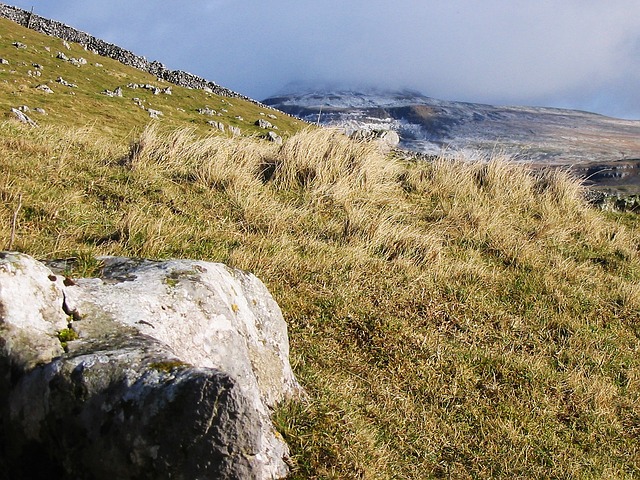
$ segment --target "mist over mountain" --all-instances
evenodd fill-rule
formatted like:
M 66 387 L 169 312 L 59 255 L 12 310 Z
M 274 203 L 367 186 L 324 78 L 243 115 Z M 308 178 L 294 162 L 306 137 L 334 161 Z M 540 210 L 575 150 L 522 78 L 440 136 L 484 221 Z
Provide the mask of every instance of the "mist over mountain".
M 358 130 L 395 130 L 400 136 L 400 148 L 425 154 L 460 153 L 473 157 L 487 157 L 497 152 L 505 154 L 515 160 L 540 165 L 563 165 L 572 166 L 587 177 L 609 183 L 629 182 L 638 184 L 637 175 L 640 153 L 640 121 L 618 119 L 583 111 L 531 106 L 497 106 L 475 103 L 439 100 L 410 89 L 388 90 L 358 86 L 354 88 L 327 85 L 306 87 L 301 84 L 291 84 L 283 89 L 282 93 L 262 100 L 266 104 L 310 122 L 342 128 L 348 133 Z

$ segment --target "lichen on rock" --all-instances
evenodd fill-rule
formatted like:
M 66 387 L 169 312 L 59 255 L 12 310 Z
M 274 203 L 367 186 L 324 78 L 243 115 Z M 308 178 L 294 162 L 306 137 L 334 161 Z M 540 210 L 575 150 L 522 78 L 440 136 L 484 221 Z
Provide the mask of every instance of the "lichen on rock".
M 301 392 L 289 365 L 286 325 L 277 304 L 257 277 L 216 263 L 193 261 L 158 262 L 114 257 L 100 258 L 104 266 L 100 278 L 76 279 L 72 282 L 26 255 L 3 252 L 0 256 L 0 344 L 3 350 L 0 359 L 0 464 L 16 478 L 32 478 L 49 471 L 49 478 L 244 478 L 269 479 L 286 477 L 288 449 L 269 420 L 272 407 Z M 79 335 L 62 348 L 59 333 L 70 328 Z M 39 451 L 39 462 L 22 461 Z

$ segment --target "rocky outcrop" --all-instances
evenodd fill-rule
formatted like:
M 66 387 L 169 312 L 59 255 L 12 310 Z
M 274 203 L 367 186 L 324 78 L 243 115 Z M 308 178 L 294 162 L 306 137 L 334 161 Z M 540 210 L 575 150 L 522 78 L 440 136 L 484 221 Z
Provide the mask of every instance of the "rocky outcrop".
M 254 124 L 260 128 L 265 129 L 270 129 L 274 127 L 271 123 L 266 120 L 262 119 L 257 119 Z
M 270 132 L 267 132 L 266 139 L 277 144 L 277 145 L 281 145 L 283 144 L 283 140 L 281 136 L 272 131 L 268 131 Z
M 49 262 L 48 267 L 23 254 L 0 252 L 0 469 L 7 478 L 88 479 L 207 479 L 272 479 L 287 475 L 287 447 L 270 422 L 270 410 L 280 402 L 300 392 L 289 365 L 286 326 L 277 304 L 257 277 L 219 264 L 197 261 L 157 262 L 110 257 L 100 259 L 103 265 L 99 278 L 71 279 L 59 273 L 68 269 L 68 262 Z
M 400 141 L 400 137 L 394 130 L 382 129 L 379 130 L 375 129 L 364 128 L 351 133 L 350 137 L 357 140 L 370 141 L 375 141 L 383 152 L 387 153 L 398 147 Z

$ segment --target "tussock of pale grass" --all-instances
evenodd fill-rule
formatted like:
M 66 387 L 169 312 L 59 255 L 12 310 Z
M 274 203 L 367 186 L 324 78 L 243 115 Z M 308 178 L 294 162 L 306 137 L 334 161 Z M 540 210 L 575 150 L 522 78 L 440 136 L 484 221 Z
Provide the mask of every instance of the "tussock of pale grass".
M 355 191 L 377 192 L 381 194 L 396 187 L 395 177 L 399 171 L 399 165 L 382 155 L 375 144 L 350 140 L 341 133 L 329 129 L 317 130 L 308 129 L 299 133 L 280 148 L 276 157 L 272 160 L 273 172 L 270 179 L 276 188 L 292 190 L 302 187 L 311 191 L 318 195 L 327 194 L 343 199 Z
M 480 163 L 464 161 L 406 162 L 386 158 L 371 144 L 351 141 L 335 132 L 317 129 L 299 132 L 280 146 L 257 140 L 198 136 L 190 130 L 145 129 L 131 146 L 110 144 L 90 131 L 44 131 L 0 123 L 0 241 L 6 244 L 19 194 L 23 199 L 17 222 L 15 248 L 35 255 L 88 257 L 98 254 L 200 258 L 248 269 L 265 281 L 282 308 L 289 326 L 293 367 L 309 396 L 307 402 L 285 405 L 276 415 L 277 424 L 292 448 L 295 467 L 291 478 L 614 478 L 639 476 L 637 447 L 640 359 L 637 350 L 640 316 L 640 230 L 635 219 L 591 211 L 581 199 L 581 186 L 560 170 L 537 173 L 499 158 Z
M 198 181 L 208 188 L 225 189 L 232 185 L 247 183 L 246 188 L 256 187 L 259 181 L 255 173 L 263 158 L 271 150 L 267 144 L 250 138 L 240 142 L 228 137 L 214 136 L 200 137 L 191 129 L 164 131 L 153 124 L 145 129 L 138 140 L 132 143 L 125 163 L 133 170 L 148 169 L 172 176 L 177 181 Z

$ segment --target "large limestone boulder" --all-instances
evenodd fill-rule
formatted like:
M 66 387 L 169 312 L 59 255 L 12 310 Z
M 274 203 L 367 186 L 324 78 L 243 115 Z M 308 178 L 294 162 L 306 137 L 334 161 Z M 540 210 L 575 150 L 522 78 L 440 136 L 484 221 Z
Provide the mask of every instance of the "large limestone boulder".
M 12 478 L 137 479 L 266 479 L 286 477 L 288 449 L 270 421 L 271 408 L 300 391 L 289 365 L 286 325 L 277 304 L 257 277 L 219 264 L 196 261 L 155 262 L 105 256 L 101 278 L 69 279 L 59 273 L 65 263 L 49 263 L 50 268 L 23 254 L 0 253 L 0 468 Z M 68 334 L 63 348 L 60 332 Z

